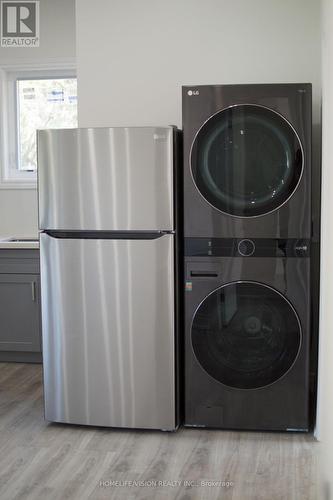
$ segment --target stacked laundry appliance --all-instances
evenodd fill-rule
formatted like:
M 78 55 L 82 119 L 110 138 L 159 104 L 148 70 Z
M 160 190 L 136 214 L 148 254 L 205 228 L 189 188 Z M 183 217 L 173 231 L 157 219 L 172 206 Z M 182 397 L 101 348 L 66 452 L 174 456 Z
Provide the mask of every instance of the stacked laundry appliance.
M 183 87 L 185 288 L 185 425 L 190 426 L 236 429 L 307 431 L 309 425 L 310 289 L 311 195 L 311 84 L 256 84 L 252 85 L 212 85 Z

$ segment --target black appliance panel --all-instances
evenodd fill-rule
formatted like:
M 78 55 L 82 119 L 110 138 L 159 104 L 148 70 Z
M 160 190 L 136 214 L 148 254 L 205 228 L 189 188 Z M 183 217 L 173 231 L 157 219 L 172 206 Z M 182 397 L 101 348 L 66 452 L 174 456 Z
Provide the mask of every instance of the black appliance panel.
M 184 203 L 184 233 L 186 237 L 276 238 L 311 238 L 311 128 L 312 124 L 311 109 L 311 84 L 295 84 L 211 85 L 183 87 Z M 237 113 L 236 134 L 232 134 L 232 144 L 226 145 L 231 132 L 226 124 L 230 122 L 230 115 Z M 242 110 L 260 108 L 262 112 L 261 116 L 249 114 L 242 118 Z M 265 135 L 265 146 L 258 140 L 246 140 L 246 137 L 257 136 Z M 264 160 L 261 164 L 254 161 L 261 147 Z M 242 135 L 242 121 L 246 122 L 250 132 Z M 248 161 L 255 165 L 243 175 Z M 264 165 L 273 168 L 261 176 Z M 228 161 L 229 167 L 220 169 L 219 165 Z M 241 151 L 248 151 L 247 160 L 241 155 Z M 249 171 L 256 172 L 253 178 L 249 176 Z
M 310 428 L 309 411 L 309 354 L 310 332 L 310 258 L 294 257 L 238 257 L 185 257 L 185 425 L 233 429 L 272 430 L 294 430 L 305 431 Z M 234 290 L 228 308 L 222 304 L 223 297 L 222 290 L 227 290 L 230 285 Z M 250 348 L 250 357 L 242 356 L 242 335 Z M 229 332 L 225 339 L 221 338 L 221 321 L 228 323 Z M 251 282 L 251 293 L 240 288 L 241 282 Z M 196 340 L 200 333 L 206 336 L 206 342 Z M 265 293 L 261 297 L 258 286 L 263 286 Z M 206 309 L 200 309 L 209 297 Z M 230 370 L 220 368 L 222 363 Z M 212 356 L 216 357 L 216 363 L 212 362 Z M 232 310 L 238 312 L 232 317 Z M 258 363 L 253 362 L 256 355 Z M 266 293 L 268 288 L 273 294 Z
M 228 238 L 185 238 L 185 256 L 195 256 L 202 257 L 206 256 L 221 257 L 275 257 L 279 258 L 284 257 L 310 257 L 311 243 L 309 239 L 280 239 L 258 238 L 251 239 L 249 238 L 244 239 Z

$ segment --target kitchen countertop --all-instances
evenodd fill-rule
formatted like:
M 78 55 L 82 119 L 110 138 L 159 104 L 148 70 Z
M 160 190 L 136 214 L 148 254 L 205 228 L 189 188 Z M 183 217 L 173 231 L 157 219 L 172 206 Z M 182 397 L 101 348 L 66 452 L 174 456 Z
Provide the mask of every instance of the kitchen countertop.
M 38 236 L 20 236 L 4 235 L 0 235 L 0 250 L 3 249 L 39 249 L 39 241 Z

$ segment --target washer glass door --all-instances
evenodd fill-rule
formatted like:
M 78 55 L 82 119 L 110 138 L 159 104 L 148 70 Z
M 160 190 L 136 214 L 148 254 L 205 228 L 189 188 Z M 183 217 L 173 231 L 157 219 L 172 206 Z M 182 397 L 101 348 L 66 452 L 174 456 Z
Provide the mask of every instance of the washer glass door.
M 195 313 L 192 324 L 192 346 L 197 359 L 204 370 L 216 380 L 228 386 L 243 389 L 252 389 L 262 387 L 273 383 L 286 374 L 296 360 L 301 344 L 301 329 L 297 314 L 289 301 L 277 291 L 265 285 L 253 282 L 234 282 L 219 288 L 206 297 Z
M 225 109 L 212 116 L 199 130 L 192 145 L 190 160 L 192 173 L 196 186 L 206 201 L 219 210 L 234 216 L 247 217 L 263 215 L 277 209 L 290 197 L 297 187 L 301 177 L 303 168 L 303 154 L 300 140 L 289 122 L 278 113 L 265 107 L 256 105 L 237 105 Z

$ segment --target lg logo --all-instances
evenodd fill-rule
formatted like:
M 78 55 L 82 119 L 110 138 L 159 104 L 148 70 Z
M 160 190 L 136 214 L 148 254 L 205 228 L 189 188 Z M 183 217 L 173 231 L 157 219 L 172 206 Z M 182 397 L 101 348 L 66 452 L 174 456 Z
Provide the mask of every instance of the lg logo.
M 15 1 L 1 1 L 1 46 L 7 47 L 10 46 L 39 46 L 39 1 L 33 1 L 23 0 L 19 2 Z
M 188 90 L 187 94 L 190 96 L 198 96 L 199 94 L 199 90 Z

